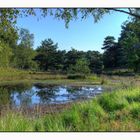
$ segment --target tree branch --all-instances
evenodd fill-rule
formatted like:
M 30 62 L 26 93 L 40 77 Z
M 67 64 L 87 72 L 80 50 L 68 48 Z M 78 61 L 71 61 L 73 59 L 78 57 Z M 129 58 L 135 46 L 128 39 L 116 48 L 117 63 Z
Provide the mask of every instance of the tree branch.
M 140 15 L 133 13 L 132 14 L 132 10 L 129 8 L 128 7 L 129 12 L 119 9 L 112 8 L 108 8 L 108 10 L 110 10 L 119 12 L 127 14 L 135 17 L 140 19 Z
M 131 8 L 128 8 L 129 11 L 132 15 L 132 11 Z

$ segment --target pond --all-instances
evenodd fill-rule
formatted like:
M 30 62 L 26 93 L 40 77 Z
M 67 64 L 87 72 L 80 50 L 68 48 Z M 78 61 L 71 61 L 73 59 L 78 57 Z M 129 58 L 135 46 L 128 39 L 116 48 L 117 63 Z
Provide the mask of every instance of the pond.
M 51 85 L 41 86 L 41 84 L 33 84 L 35 85 L 27 86 L 20 86 L 22 85 L 15 86 L 9 87 L 11 86 L 1 87 L 0 90 L 4 90 L 0 92 L 0 105 L 5 105 L 9 104 L 11 107 L 15 107 L 17 108 L 25 106 L 28 107 L 32 107 L 36 105 L 42 105 L 59 104 L 63 104 L 79 100 L 84 100 L 94 98 L 95 96 L 100 94 L 104 91 L 103 87 L 98 85 L 94 86 L 78 86 L 60 85 Z

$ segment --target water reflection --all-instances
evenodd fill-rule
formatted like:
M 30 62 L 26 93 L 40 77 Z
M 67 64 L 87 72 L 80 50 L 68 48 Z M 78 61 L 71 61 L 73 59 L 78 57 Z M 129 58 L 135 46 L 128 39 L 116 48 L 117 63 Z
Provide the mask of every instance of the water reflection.
M 0 105 L 8 105 L 14 107 L 21 107 L 26 106 L 31 107 L 35 105 L 42 104 L 59 104 L 64 103 L 71 102 L 74 100 L 78 100 L 92 98 L 98 94 L 102 93 L 103 89 L 101 86 L 85 86 L 81 87 L 67 86 L 52 86 L 54 85 L 42 87 L 37 85 L 29 85 L 27 86 L 19 85 L 17 86 L 11 87 L 9 86 L 0 88 L 0 90 L 3 92 L 0 92 Z
M 55 98 L 55 94 L 61 91 L 60 90 L 59 88 L 54 86 L 55 87 L 49 86 L 49 87 L 42 89 L 41 90 L 37 92 L 37 96 L 41 97 L 40 98 L 40 103 L 47 103 L 51 102 L 51 99 L 54 98 Z
M 0 89 L 0 107 L 5 106 L 10 104 L 10 95 L 7 89 L 1 88 Z

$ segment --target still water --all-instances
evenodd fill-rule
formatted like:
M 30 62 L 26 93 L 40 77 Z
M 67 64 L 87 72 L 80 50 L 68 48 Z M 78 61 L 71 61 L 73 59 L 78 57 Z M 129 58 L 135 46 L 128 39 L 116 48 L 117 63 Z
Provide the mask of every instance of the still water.
M 78 100 L 83 100 L 93 98 L 97 95 L 101 94 L 103 91 L 104 90 L 102 86 L 72 86 L 64 85 L 59 86 L 53 85 L 49 86 L 41 87 L 37 85 L 33 85 L 27 88 L 20 88 L 22 87 L 16 88 L 6 88 L 8 89 L 6 93 L 0 96 L 4 98 L 2 99 L 1 97 L 0 104 L 10 104 L 10 106 L 15 107 L 20 107 L 24 106 L 31 107 L 35 105 L 40 105 L 55 104 L 59 104 L 66 103 Z

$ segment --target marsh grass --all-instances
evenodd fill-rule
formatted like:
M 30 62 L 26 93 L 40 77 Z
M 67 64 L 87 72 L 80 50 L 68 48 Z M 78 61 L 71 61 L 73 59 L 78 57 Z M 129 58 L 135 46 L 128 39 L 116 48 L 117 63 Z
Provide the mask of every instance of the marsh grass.
M 140 102 L 133 102 L 131 105 L 131 107 L 130 105 L 128 109 L 130 110 L 130 115 L 131 113 L 132 117 L 140 120 Z
M 139 99 L 140 94 L 140 90 L 139 86 L 134 88 L 130 88 L 122 89 L 114 91 L 111 93 L 106 93 L 91 100 L 75 103 L 68 109 L 66 109 L 60 112 L 56 112 L 42 116 L 35 117 L 33 116 L 24 116 L 22 113 L 18 112 L 7 111 L 5 115 L 1 115 L 0 118 L 0 131 L 140 131 L 140 103 L 138 97 Z M 129 100 L 132 99 L 134 100 Z
M 0 67 L 0 85 L 10 84 L 23 83 L 29 83 L 44 82 L 50 84 L 74 84 L 79 85 L 84 84 L 82 85 L 89 84 L 100 84 L 101 82 L 101 77 L 100 77 L 96 75 L 92 74 L 86 77 L 86 79 L 67 79 L 67 75 L 63 74 L 56 73 L 44 72 L 40 72 L 20 70 L 12 68 L 4 68 Z
M 124 96 L 120 95 L 122 94 L 118 92 L 122 92 L 120 91 L 115 92 L 117 91 L 110 93 L 102 95 L 98 98 L 98 101 L 100 105 L 104 108 L 104 110 L 108 111 L 108 112 L 116 110 L 120 110 L 128 105 L 128 101 L 126 100 Z
M 39 80 L 54 79 L 66 79 L 66 76 L 61 74 L 56 74 L 41 72 L 34 72 L 27 70 L 22 70 L 11 68 L 6 67 L 8 68 L 6 68 L 0 67 L 0 79 L 1 81 L 5 81 L 20 80 Z

